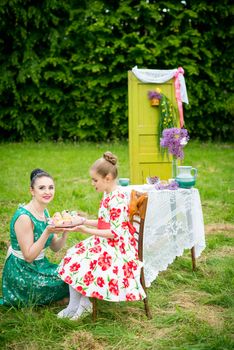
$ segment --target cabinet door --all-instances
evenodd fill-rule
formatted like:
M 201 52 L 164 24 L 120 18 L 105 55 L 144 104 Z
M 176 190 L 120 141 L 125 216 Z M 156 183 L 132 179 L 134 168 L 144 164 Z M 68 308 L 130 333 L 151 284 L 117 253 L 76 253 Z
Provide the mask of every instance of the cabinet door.
M 161 84 L 143 83 L 137 79 L 133 73 L 129 70 L 128 75 L 128 103 L 129 125 L 129 149 L 130 171 L 131 184 L 142 184 L 146 182 L 146 176 L 159 176 L 161 180 L 166 180 L 170 178 L 172 173 L 171 164 L 171 158 L 167 156 L 167 152 L 162 158 L 159 147 L 160 142 L 158 133 L 159 111 L 159 107 L 156 106 L 152 107 L 148 98 L 148 91 L 160 88 L 162 92 L 172 103 L 177 110 L 177 105 L 175 97 L 174 83 L 173 79 L 165 83 Z

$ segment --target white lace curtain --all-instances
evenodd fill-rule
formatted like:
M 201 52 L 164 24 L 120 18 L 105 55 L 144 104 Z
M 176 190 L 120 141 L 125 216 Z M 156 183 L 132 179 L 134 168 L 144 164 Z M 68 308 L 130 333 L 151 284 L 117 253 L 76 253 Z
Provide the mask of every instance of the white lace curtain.
M 184 70 L 180 67 L 177 69 L 167 70 L 145 69 L 139 69 L 136 65 L 132 70 L 132 71 L 137 78 L 141 81 L 145 83 L 164 83 L 168 81 L 174 77 L 178 77 L 180 85 L 180 93 L 182 102 L 189 104 L 188 99 L 186 85 L 184 75 Z

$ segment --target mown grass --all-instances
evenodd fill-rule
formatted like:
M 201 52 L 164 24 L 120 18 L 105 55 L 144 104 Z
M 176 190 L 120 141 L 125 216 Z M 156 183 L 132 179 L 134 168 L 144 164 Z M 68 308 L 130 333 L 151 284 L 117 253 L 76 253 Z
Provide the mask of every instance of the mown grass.
M 176 259 L 165 272 L 161 272 L 149 290 L 149 298 L 153 316 L 153 320 L 146 320 L 143 309 L 143 303 L 116 303 L 98 302 L 99 313 L 97 322 L 93 323 L 90 316 L 80 321 L 73 321 L 57 319 L 56 314 L 62 307 L 57 305 L 17 310 L 13 308 L 0 307 L 0 349 L 12 350 L 78 349 L 87 350 L 143 350 L 147 349 L 158 350 L 230 350 L 234 348 L 233 323 L 233 293 L 234 279 L 233 268 L 234 264 L 233 209 L 233 145 L 190 142 L 186 149 L 186 157 L 184 163 L 198 168 L 199 174 L 196 186 L 200 192 L 207 235 L 206 239 L 207 247 L 197 262 L 197 270 L 192 273 L 190 251 L 185 251 L 183 256 Z M 105 151 L 110 150 L 118 155 L 120 162 L 120 176 L 127 177 L 129 173 L 128 162 L 128 143 L 104 144 L 63 144 L 44 143 L 40 144 L 27 143 L 29 144 L 0 144 L 0 203 L 0 242 L 1 246 L 0 265 L 2 270 L 9 234 L 9 220 L 17 205 L 30 199 L 28 188 L 30 171 L 36 167 L 41 167 L 53 174 L 56 182 L 56 198 L 50 206 L 51 213 L 62 208 L 71 209 L 77 208 L 90 216 L 96 215 L 100 197 L 91 187 L 88 175 L 88 170 L 93 161 Z M 56 254 L 49 253 L 50 260 L 59 262 L 65 251 L 64 250 Z M 69 237 L 68 247 L 83 237 L 78 233 Z

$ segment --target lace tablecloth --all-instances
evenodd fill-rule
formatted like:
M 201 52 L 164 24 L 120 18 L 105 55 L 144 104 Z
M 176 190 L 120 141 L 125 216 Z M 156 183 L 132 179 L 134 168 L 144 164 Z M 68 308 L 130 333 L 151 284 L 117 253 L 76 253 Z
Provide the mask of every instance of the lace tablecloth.
M 126 191 L 129 195 L 132 189 L 148 193 L 148 203 L 145 221 L 144 240 L 144 269 L 146 285 L 148 287 L 156 278 L 159 272 L 167 269 L 168 265 L 173 262 L 176 257 L 182 255 L 185 249 L 190 249 L 195 246 L 195 257 L 199 257 L 201 253 L 205 248 L 205 237 L 203 217 L 199 192 L 196 188 L 189 189 L 167 190 L 156 190 L 150 185 L 133 185 L 126 187 Z

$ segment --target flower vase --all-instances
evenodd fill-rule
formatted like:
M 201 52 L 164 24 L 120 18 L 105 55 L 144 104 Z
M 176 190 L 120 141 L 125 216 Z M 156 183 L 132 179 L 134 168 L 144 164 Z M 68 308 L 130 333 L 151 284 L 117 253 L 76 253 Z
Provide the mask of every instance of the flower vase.
M 172 160 L 172 178 L 175 179 L 177 175 L 177 166 L 178 168 L 177 162 L 177 158 L 173 157 Z
M 159 104 L 159 99 L 155 98 L 152 98 L 151 101 L 151 106 L 158 106 Z

